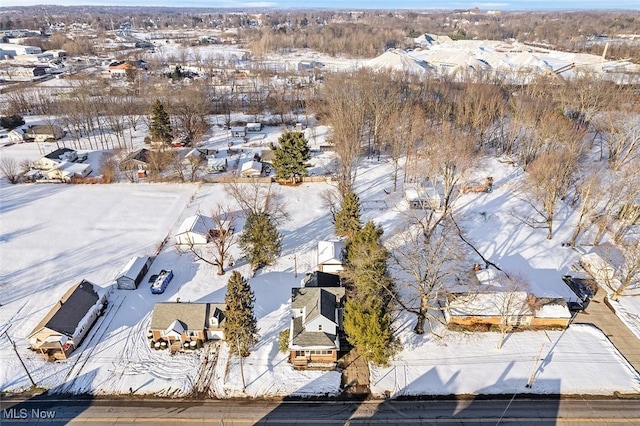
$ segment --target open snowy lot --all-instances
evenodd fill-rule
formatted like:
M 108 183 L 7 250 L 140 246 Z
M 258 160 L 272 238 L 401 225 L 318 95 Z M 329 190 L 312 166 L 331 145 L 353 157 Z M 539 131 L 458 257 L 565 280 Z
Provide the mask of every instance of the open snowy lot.
M 224 344 L 185 354 L 172 355 L 149 348 L 146 335 L 153 305 L 157 301 L 224 301 L 227 276 L 217 276 L 213 268 L 174 248 L 172 235 L 183 219 L 197 212 L 208 213 L 218 202 L 236 208 L 221 184 L 10 185 L 2 184 L 0 219 L 0 281 L 2 288 L 0 318 L 37 384 L 57 392 L 130 393 L 182 396 L 200 390 L 217 397 L 337 394 L 340 390 L 340 372 L 296 371 L 288 364 L 286 355 L 278 352 L 278 333 L 289 326 L 291 288 L 298 285 L 305 272 L 315 269 L 316 242 L 334 235 L 330 215 L 322 200 L 322 194 L 331 188 L 329 183 L 309 183 L 296 187 L 275 187 L 286 203 L 289 218 L 282 224 L 284 250 L 277 263 L 260 271 L 249 281 L 255 293 L 260 342 L 241 365 Z M 640 378 L 600 331 L 589 326 L 571 326 L 566 332 L 526 332 L 510 334 L 501 350 L 495 349 L 499 335 L 444 332 L 442 337 L 413 335 L 414 316 L 401 315 L 398 324 L 403 349 L 388 368 L 372 368 L 372 391 L 376 395 L 533 392 L 538 393 L 599 394 L 640 391 Z M 560 278 L 580 254 L 559 244 L 570 230 L 570 209 L 563 209 L 558 216 L 557 238 L 547 242 L 545 231 L 526 228 L 506 213 L 520 202 L 512 193 L 521 172 L 491 159 L 477 170 L 478 179 L 490 172 L 497 182 L 493 193 L 464 195 L 457 202 L 461 223 L 472 240 L 486 256 L 506 270 L 526 274 L 534 291 L 564 296 L 568 290 Z M 66 362 L 47 363 L 28 349 L 26 336 L 64 291 L 82 277 L 106 288 L 125 262 L 134 255 L 154 254 L 165 237 L 169 237 L 148 274 L 170 267 L 175 275 L 164 294 L 152 295 L 144 282 L 136 291 L 112 290 L 106 315 L 100 318 L 83 344 Z M 362 159 L 355 189 L 363 202 L 363 220 L 374 220 L 383 227 L 388 238 L 401 227 L 406 206 L 400 191 L 393 193 L 389 163 Z M 1 336 L 0 390 L 17 392 L 31 386 L 5 335 Z M 246 276 L 249 268 L 238 253 L 233 254 L 237 261 L 234 267 Z

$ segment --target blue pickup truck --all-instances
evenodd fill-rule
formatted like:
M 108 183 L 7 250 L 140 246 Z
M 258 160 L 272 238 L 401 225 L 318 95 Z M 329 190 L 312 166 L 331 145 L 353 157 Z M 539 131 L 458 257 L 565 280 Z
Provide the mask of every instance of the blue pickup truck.
M 173 278 L 173 274 L 172 270 L 162 270 L 157 276 L 153 282 L 151 286 L 151 293 L 156 294 L 160 294 L 164 292 L 168 284 L 171 280 Z

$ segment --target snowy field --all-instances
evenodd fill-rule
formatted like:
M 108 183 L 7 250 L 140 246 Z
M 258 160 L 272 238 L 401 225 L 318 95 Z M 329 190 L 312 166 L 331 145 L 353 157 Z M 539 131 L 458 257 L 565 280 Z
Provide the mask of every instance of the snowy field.
M 239 360 L 230 356 L 225 344 L 187 354 L 169 355 L 168 351 L 153 351 L 145 340 L 153 303 L 160 301 L 223 301 L 227 276 L 216 276 L 214 269 L 175 249 L 172 237 L 162 249 L 149 274 L 171 267 L 176 275 L 163 295 L 152 295 L 144 283 L 135 291 L 112 290 L 108 313 L 98 321 L 85 342 L 66 362 L 47 363 L 28 349 L 26 336 L 63 292 L 82 277 L 106 287 L 127 260 L 134 255 L 153 254 L 166 236 L 170 237 L 184 218 L 198 212 L 208 213 L 218 202 L 234 207 L 221 184 L 163 184 L 66 185 L 26 184 L 11 186 L 3 183 L 0 215 L 1 298 L 0 323 L 4 324 L 38 385 L 60 392 L 104 394 L 127 393 L 184 396 L 196 390 L 218 397 L 336 394 L 341 390 L 339 372 L 296 371 L 288 364 L 286 354 L 278 353 L 277 334 L 289 325 L 290 288 L 298 285 L 305 273 L 314 269 L 316 241 L 332 237 L 333 230 L 329 214 L 320 197 L 331 185 L 312 182 L 298 187 L 276 187 L 287 204 L 289 219 L 283 223 L 284 249 L 279 261 L 249 280 L 255 293 L 260 342 L 243 362 L 246 391 L 242 384 Z M 443 337 L 413 335 L 414 316 L 403 315 L 398 324 L 404 349 L 388 368 L 372 368 L 372 391 L 377 395 L 480 393 L 497 394 L 521 392 L 583 394 L 605 394 L 640 391 L 640 378 L 599 331 L 588 326 L 571 326 L 566 332 L 526 332 L 509 335 L 502 349 L 495 349 L 499 335 L 445 332 Z M 518 170 L 490 159 L 477 172 L 478 179 L 490 172 L 497 184 L 491 194 L 467 194 L 457 201 L 462 224 L 479 249 L 505 270 L 522 272 L 530 278 L 533 291 L 564 296 L 568 290 L 560 278 L 579 253 L 559 246 L 571 229 L 569 210 L 561 210 L 556 238 L 547 242 L 545 230 L 528 229 L 503 212 L 521 202 L 512 195 L 519 174 Z M 363 202 L 363 220 L 374 220 L 384 227 L 387 236 L 398 230 L 406 207 L 400 192 L 392 193 L 390 163 L 362 159 L 356 189 Z M 6 338 L 2 335 L 0 389 L 17 392 L 31 386 Z M 249 268 L 237 252 L 235 268 L 246 276 Z M 524 388 L 531 376 L 532 388 Z M 486 221 L 478 212 L 486 212 Z

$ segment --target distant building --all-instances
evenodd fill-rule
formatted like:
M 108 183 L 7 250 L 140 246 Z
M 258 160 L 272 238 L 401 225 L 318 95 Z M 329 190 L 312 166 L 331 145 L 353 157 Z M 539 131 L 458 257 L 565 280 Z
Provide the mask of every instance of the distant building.
M 59 148 L 53 151 L 48 154 L 37 160 L 33 163 L 34 167 L 43 170 L 49 170 L 57 168 L 62 162 L 75 162 L 78 158 L 77 152 L 73 149 L 64 147 L 65 148 Z
M 11 58 L 21 55 L 38 54 L 43 53 L 40 47 L 6 43 L 0 43 L 0 49 L 5 57 L 9 56 Z
M 34 125 L 29 127 L 28 127 L 25 133 L 25 140 L 29 141 L 40 142 L 52 141 L 62 139 L 66 135 L 66 131 L 65 131 L 60 127 L 56 125 Z

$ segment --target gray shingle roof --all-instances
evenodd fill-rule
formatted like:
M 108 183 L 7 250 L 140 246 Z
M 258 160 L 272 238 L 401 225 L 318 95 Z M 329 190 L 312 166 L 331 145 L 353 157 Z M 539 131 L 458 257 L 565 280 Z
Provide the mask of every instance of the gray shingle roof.
M 65 294 L 56 304 L 47 316 L 36 329 L 45 327 L 67 336 L 72 337 L 80 321 L 99 300 L 99 296 L 95 289 L 93 284 L 85 280 L 83 280 L 71 288 Z
M 191 303 L 161 302 L 163 303 L 155 303 L 150 326 L 150 330 L 166 330 L 176 319 L 184 325 L 185 330 L 202 330 L 206 327 L 208 316 L 209 303 Z
M 311 321 L 321 315 L 335 322 L 335 308 L 340 302 L 344 294 L 345 289 L 341 287 L 329 287 L 325 288 L 313 287 L 306 287 L 302 288 L 292 288 L 292 303 L 291 305 L 293 309 L 300 309 L 305 308 L 306 316 L 306 321 Z
M 302 321 L 302 317 L 298 317 L 293 319 L 293 339 L 292 343 L 294 346 L 307 347 L 322 346 L 331 347 L 335 347 L 335 342 L 336 336 L 334 335 L 318 331 L 316 332 L 305 332 L 303 326 Z

